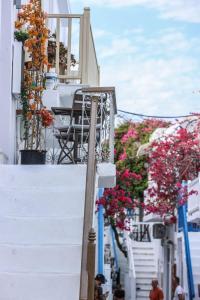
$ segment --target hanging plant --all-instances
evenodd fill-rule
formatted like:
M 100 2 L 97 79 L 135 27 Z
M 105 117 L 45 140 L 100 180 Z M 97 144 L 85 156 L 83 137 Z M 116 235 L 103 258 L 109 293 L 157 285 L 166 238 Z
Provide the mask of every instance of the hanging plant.
M 25 30 L 19 30 L 14 32 L 14 36 L 16 40 L 23 43 L 24 45 L 24 43 L 29 37 L 29 35 L 27 31 Z
M 56 60 L 56 34 L 54 33 L 49 37 L 48 44 L 47 53 L 48 51 L 48 58 L 49 68 L 55 68 Z M 59 64 L 62 75 L 64 75 L 65 71 L 67 70 L 68 64 L 68 48 L 63 44 L 65 43 L 61 42 L 59 44 Z M 76 59 L 74 54 L 71 54 L 71 65 L 69 65 L 74 67 L 77 63 Z

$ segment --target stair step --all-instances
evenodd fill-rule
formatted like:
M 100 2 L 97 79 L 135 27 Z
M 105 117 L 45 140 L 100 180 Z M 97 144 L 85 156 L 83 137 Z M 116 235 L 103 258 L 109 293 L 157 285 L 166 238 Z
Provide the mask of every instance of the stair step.
M 155 272 L 150 272 L 146 273 L 142 272 L 137 272 L 136 277 L 136 278 L 141 279 L 148 279 L 152 280 L 152 278 L 156 278 L 157 273 Z
M 0 272 L 0 286 L 1 294 L 5 296 L 0 298 L 3 299 L 8 299 L 5 295 L 9 295 L 9 299 L 14 299 L 27 300 L 46 300 L 44 299 L 53 300 L 57 299 L 62 300 L 74 299 L 79 299 L 80 275 L 64 274 L 55 274 L 49 273 L 43 274 L 19 273 L 6 273 Z
M 150 291 L 151 287 L 150 281 L 149 284 L 140 284 L 136 283 L 136 289 L 139 290 L 137 289 L 145 291 Z
M 84 204 L 83 197 L 85 190 L 84 185 L 75 187 L 71 186 L 59 187 L 59 190 L 56 186 L 46 187 L 45 188 L 39 187 L 24 187 L 23 191 L 18 188 L 5 188 L 1 189 L 0 198 L 0 216 L 27 217 L 36 217 L 40 216 L 43 217 L 47 216 L 54 217 L 79 216 L 83 216 Z
M 6 218 L 0 217 L 0 244 L 44 244 L 82 244 L 82 230 L 83 218 L 19 218 Z
M 138 255 L 142 256 L 141 255 L 145 257 L 146 256 L 153 258 L 154 256 L 154 252 L 152 251 L 153 252 L 148 251 L 148 252 L 145 250 L 140 250 L 134 251 L 133 249 L 133 255 L 136 256 L 140 256 Z
M 0 177 L 1 179 L 0 184 L 0 188 L 9 187 L 17 187 L 23 192 L 23 187 L 33 187 L 31 186 L 40 187 L 49 187 L 53 186 L 58 188 L 64 186 L 73 186 L 75 187 L 83 184 L 83 182 L 85 186 L 86 170 L 86 165 L 66 165 L 68 166 L 62 165 L 0 165 Z
M 134 243 L 133 241 L 132 246 L 134 249 L 139 249 L 137 248 L 142 249 L 152 249 L 153 251 L 154 247 L 154 246 L 151 242 L 147 243 L 142 242 Z
M 149 259 L 145 258 L 147 259 L 141 259 L 143 260 L 137 259 L 135 259 L 135 261 L 134 265 L 137 266 L 155 266 L 156 264 L 155 260 L 153 259 Z
M 77 274 L 80 272 L 81 264 L 81 257 L 82 247 L 79 245 L 71 245 L 61 246 L 57 245 L 39 246 L 24 246 L 0 245 L 0 268 L 1 272 L 31 272 L 46 273 L 48 272 L 53 273 L 68 273 Z
M 148 266 L 135 266 L 136 272 L 136 273 L 140 272 L 147 273 L 156 273 L 156 267 L 155 266 L 151 266 L 147 265 Z
M 142 291 L 137 291 L 136 293 L 136 297 L 141 296 L 142 297 L 146 297 L 147 300 L 149 296 L 149 291 L 145 291 L 141 290 Z

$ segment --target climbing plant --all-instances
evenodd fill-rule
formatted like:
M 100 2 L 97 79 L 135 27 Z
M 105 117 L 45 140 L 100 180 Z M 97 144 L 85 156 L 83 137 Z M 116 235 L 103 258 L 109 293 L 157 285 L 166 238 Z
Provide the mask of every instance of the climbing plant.
M 129 214 L 139 206 L 140 210 L 143 206 L 143 191 L 148 187 L 147 156 L 145 155 L 137 155 L 140 146 L 149 142 L 149 138 L 156 128 L 163 127 L 167 127 L 169 123 L 159 120 L 149 119 L 151 120 L 144 120 L 141 122 L 134 122 L 130 121 L 120 124 L 115 131 L 115 162 L 117 170 L 117 178 L 116 187 L 109 189 L 105 189 L 104 195 L 96 204 L 101 205 L 105 208 L 105 217 L 106 223 L 111 225 L 114 231 L 118 246 L 125 256 L 126 252 L 120 243 L 119 236 L 119 230 L 129 230 Z
M 49 31 L 45 24 L 46 16 L 41 7 L 41 0 L 30 0 L 28 4 L 22 5 L 22 8 L 18 14 L 18 19 L 15 23 L 15 26 L 18 31 L 14 35 L 20 37 L 24 31 L 26 34 L 24 38 L 24 46 L 29 56 L 29 61 L 24 64 L 24 76 L 22 85 L 21 96 L 22 111 L 24 124 L 24 139 L 25 143 L 24 145 L 25 149 L 30 149 L 41 150 L 41 143 L 42 129 L 51 125 L 53 120 L 51 113 L 45 108 L 42 102 L 42 95 L 44 88 L 44 79 L 45 69 L 48 64 L 48 60 L 46 50 L 46 45 L 48 38 Z
M 151 143 L 151 147 L 149 147 L 149 166 L 148 170 L 152 184 L 148 189 L 147 197 L 146 210 L 148 212 L 156 213 L 164 217 L 169 214 L 171 215 L 173 220 L 175 221 L 175 210 L 177 206 L 184 204 L 187 200 L 188 194 L 186 188 L 180 201 L 178 201 L 182 180 L 192 180 L 197 177 L 200 170 L 200 152 L 199 129 L 198 120 L 196 126 L 192 131 L 185 128 L 182 128 L 169 135 L 162 136 L 162 138 Z M 191 191 L 193 194 L 195 191 Z

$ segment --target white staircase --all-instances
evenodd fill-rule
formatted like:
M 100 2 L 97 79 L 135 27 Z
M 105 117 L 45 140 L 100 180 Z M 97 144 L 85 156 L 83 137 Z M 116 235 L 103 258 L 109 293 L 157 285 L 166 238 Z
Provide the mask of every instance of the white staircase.
M 132 244 L 133 253 L 135 269 L 136 277 L 136 299 L 139 300 L 145 300 L 149 299 L 149 292 L 151 288 L 151 282 L 153 278 L 157 278 L 158 274 L 157 273 L 157 267 L 156 256 L 154 248 L 154 243 L 152 242 L 139 242 L 133 241 Z
M 195 296 L 194 300 L 198 300 L 199 299 L 198 288 L 198 284 L 200 284 L 200 232 L 189 232 L 189 238 L 191 255 L 192 265 L 193 275 L 195 290 Z M 187 277 L 187 274 L 186 275 Z
M 83 217 L 85 190 L 86 166 L 81 165 L 61 166 L 24 166 L 0 165 L 0 300 L 79 300 L 79 294 L 82 239 Z

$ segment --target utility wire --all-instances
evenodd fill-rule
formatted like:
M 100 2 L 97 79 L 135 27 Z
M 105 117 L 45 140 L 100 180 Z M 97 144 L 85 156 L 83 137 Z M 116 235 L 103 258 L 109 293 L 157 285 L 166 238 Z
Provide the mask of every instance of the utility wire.
M 199 114 L 191 114 L 187 115 L 175 116 L 160 116 L 148 115 L 136 113 L 131 112 L 118 109 L 118 113 L 119 112 L 132 115 L 141 117 L 150 118 L 157 118 L 162 119 L 160 118 L 169 119 L 173 119 L 184 118 L 194 116 L 199 116 Z

